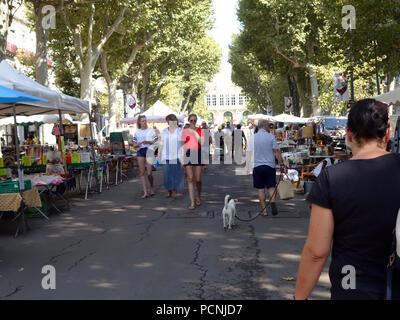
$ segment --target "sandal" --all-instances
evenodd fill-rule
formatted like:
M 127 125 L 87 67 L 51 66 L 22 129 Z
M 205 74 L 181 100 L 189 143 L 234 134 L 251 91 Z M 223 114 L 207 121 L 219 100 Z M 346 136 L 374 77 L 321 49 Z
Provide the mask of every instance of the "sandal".
M 170 198 L 171 196 L 171 192 L 168 192 L 165 196 L 165 198 Z
M 201 206 L 201 201 L 202 200 L 198 199 L 196 201 L 196 206 Z
M 149 197 L 146 193 L 145 195 L 141 196 L 141 199 L 145 199 Z
M 187 209 L 191 210 L 195 210 L 195 206 L 191 206 Z

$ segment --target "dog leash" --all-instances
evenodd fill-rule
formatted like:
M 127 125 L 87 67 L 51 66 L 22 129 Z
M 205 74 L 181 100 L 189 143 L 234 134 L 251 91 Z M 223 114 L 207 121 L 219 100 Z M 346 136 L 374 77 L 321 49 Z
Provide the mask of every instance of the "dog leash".
M 279 183 L 282 181 L 283 177 L 284 174 L 281 171 L 280 176 L 280 177 L 275 187 L 274 193 L 273 194 L 268 201 L 265 207 L 255 216 L 249 219 L 242 219 L 238 216 L 236 215 L 235 217 L 240 221 L 245 222 L 249 222 L 254 220 L 263 213 L 265 209 L 267 209 L 271 202 L 271 201 L 276 195 L 278 188 Z

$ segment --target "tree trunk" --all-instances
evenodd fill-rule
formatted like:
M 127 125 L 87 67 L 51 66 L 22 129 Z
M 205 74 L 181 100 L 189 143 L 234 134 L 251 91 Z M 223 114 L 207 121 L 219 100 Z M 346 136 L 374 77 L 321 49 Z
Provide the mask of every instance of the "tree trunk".
M 181 109 L 180 107 L 181 112 L 183 112 L 187 110 L 188 105 L 190 101 L 191 95 L 192 93 L 190 89 L 186 90 L 185 89 L 184 99 L 181 104 Z
M 88 62 L 80 71 L 81 89 L 81 97 L 79 98 L 90 101 L 91 99 L 91 93 L 92 73 L 93 71 Z
M 388 72 L 387 75 L 387 84 L 385 88 L 385 92 L 390 92 L 388 91 L 394 90 L 395 86 L 395 78 L 392 72 Z
M 313 116 L 317 116 L 321 115 L 321 110 L 319 106 L 318 99 L 319 98 L 318 83 L 315 70 L 313 66 L 309 64 L 308 63 L 307 68 L 309 75 L 310 84 L 311 92 L 311 96 L 312 114 Z
M 109 73 L 107 63 L 107 54 L 104 52 L 102 52 L 101 57 L 101 65 L 103 74 L 107 84 L 108 92 L 108 111 L 109 119 L 108 132 L 112 132 L 116 130 L 117 126 L 116 116 L 117 112 L 117 91 L 118 81 L 117 79 L 113 79 L 111 74 Z
M 109 118 L 109 128 L 110 132 L 111 132 L 115 131 L 117 127 L 117 123 L 116 118 L 118 106 L 117 89 L 118 81 L 115 79 L 108 84 L 108 96 L 109 104 L 108 108 Z
M 35 61 L 36 81 L 45 86 L 48 86 L 48 78 L 47 55 L 47 44 L 48 40 L 49 32 L 48 30 L 44 30 L 42 24 L 43 15 L 41 11 L 41 1 L 35 1 L 34 4 L 35 18 L 36 40 L 36 52 Z
M 306 90 L 304 81 L 303 81 L 297 72 L 295 72 L 294 75 L 295 82 L 298 94 L 299 94 L 300 108 L 300 116 L 303 117 L 309 117 L 311 114 L 312 109 L 309 101 L 306 96 Z
M 306 67 L 307 69 L 310 82 L 311 96 L 312 115 L 317 116 L 317 115 L 321 115 L 321 109 L 320 109 L 318 101 L 319 97 L 318 86 L 318 82 L 315 69 L 311 62 L 308 62 Z M 309 41 L 307 47 L 308 59 L 312 60 L 311 59 L 314 55 L 314 48 L 312 43 Z
M 148 84 L 149 86 L 150 73 L 147 67 L 144 71 L 142 85 L 141 99 L 140 103 L 141 107 L 141 112 L 145 112 L 146 111 L 147 101 L 148 95 L 147 94 Z
M 4 0 L 0 0 L 0 62 L 6 58 L 6 51 L 8 32 L 10 21 L 10 13 L 8 3 L 8 1 Z
M 294 115 L 296 116 L 300 116 L 300 110 L 299 99 L 297 89 L 295 83 L 290 75 L 288 75 L 287 78 L 290 95 L 292 98 Z
M 85 52 L 87 56 L 84 56 L 84 50 L 82 42 L 82 36 L 80 28 L 73 25 L 68 15 L 71 14 L 64 5 L 64 0 L 60 0 L 60 4 L 61 16 L 68 28 L 74 35 L 74 46 L 79 60 L 79 64 L 81 81 L 81 99 L 87 100 L 91 101 L 92 78 L 92 74 L 95 68 L 98 59 L 105 44 L 123 21 L 125 13 L 128 9 L 126 6 L 121 9 L 117 18 L 112 25 L 107 28 L 97 43 L 93 43 L 93 32 L 98 29 L 94 28 L 95 20 L 95 14 L 96 8 L 94 3 L 89 4 L 91 14 L 89 18 L 87 36 L 87 43 Z

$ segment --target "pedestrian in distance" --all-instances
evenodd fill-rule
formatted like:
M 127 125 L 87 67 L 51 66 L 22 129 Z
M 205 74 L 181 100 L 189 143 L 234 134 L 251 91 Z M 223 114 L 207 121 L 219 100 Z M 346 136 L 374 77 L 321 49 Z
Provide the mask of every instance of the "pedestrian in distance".
M 160 160 L 163 170 L 163 174 L 164 186 L 167 191 L 166 198 L 173 196 L 175 198 L 180 190 L 183 190 L 184 186 L 184 172 L 181 165 L 180 158 L 180 153 L 182 142 L 182 133 L 183 129 L 178 127 L 178 120 L 175 114 L 170 114 L 166 117 L 166 121 L 168 124 L 168 128 L 166 128 L 162 131 L 160 147 L 159 148 Z
M 245 134 L 242 128 L 241 124 L 237 124 L 236 129 L 233 131 L 232 136 L 233 142 L 232 147 L 234 159 L 236 164 L 241 165 L 242 165 L 243 153 L 245 146 L 246 148 L 247 140 Z
M 202 129 L 196 126 L 197 120 L 197 114 L 191 114 L 188 119 L 190 124 L 189 128 L 183 130 L 182 136 L 183 146 L 181 149 L 181 161 L 186 170 L 190 202 L 189 210 L 195 210 L 195 205 L 200 206 L 201 204 L 202 176 L 201 148 L 201 147 L 204 142 L 202 138 Z M 195 202 L 194 189 L 194 181 L 196 184 L 196 200 Z
M 231 128 L 230 123 L 231 122 L 226 122 L 226 127 L 225 125 L 222 129 L 222 132 L 224 136 L 224 150 L 225 158 L 224 156 L 225 162 L 226 163 L 233 163 L 231 162 L 232 158 L 232 139 L 233 128 Z
M 202 160 L 204 172 L 208 172 L 208 166 L 210 158 L 210 147 L 212 143 L 212 139 L 211 132 L 207 125 L 206 121 L 203 121 L 201 125 L 202 133 L 204 142 L 201 148 L 202 158 Z
M 329 273 L 331 285 L 331 300 L 376 300 L 385 299 L 386 287 L 386 273 L 397 215 L 400 207 L 400 155 L 386 152 L 386 148 L 391 132 L 387 105 L 374 99 L 365 99 L 357 102 L 350 109 L 346 131 L 346 139 L 352 147 L 353 156 L 350 160 L 325 168 L 318 177 L 307 199 L 312 205 L 308 236 L 301 256 L 294 299 L 308 299 L 316 284 L 327 260 L 332 251 Z M 393 299 L 400 299 L 400 275 L 394 272 L 392 284 Z
M 268 215 L 265 190 L 266 188 L 270 196 L 272 215 L 277 215 L 278 211 L 276 205 L 276 193 L 274 194 L 276 183 L 276 172 L 275 157 L 278 161 L 281 168 L 281 173 L 285 170 L 280 150 L 276 142 L 275 136 L 269 133 L 269 122 L 263 119 L 259 121 L 258 126 L 259 129 L 257 133 L 251 136 L 246 151 L 246 174 L 249 174 L 253 167 L 253 184 L 254 188 L 258 189 L 258 196 L 262 209 L 263 207 L 262 216 L 267 217 Z
M 143 199 L 148 197 L 146 182 L 146 177 L 149 182 L 150 186 L 150 196 L 154 196 L 154 180 L 152 174 L 152 167 L 154 160 L 154 144 L 159 140 L 153 128 L 148 128 L 146 116 L 140 115 L 137 120 L 137 129 L 134 135 L 133 142 L 134 146 L 137 150 L 137 155 L 138 163 L 143 190 L 143 195 L 141 198 Z

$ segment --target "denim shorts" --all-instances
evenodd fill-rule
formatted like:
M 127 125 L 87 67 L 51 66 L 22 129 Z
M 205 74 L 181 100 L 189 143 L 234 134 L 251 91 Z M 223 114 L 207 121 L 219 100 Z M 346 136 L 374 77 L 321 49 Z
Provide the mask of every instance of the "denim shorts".
M 146 158 L 147 153 L 148 149 L 149 148 L 142 148 L 138 150 L 137 153 L 137 157 L 142 157 Z M 151 151 L 150 154 L 148 155 L 151 155 Z

